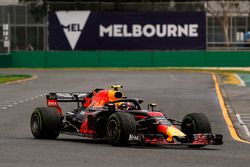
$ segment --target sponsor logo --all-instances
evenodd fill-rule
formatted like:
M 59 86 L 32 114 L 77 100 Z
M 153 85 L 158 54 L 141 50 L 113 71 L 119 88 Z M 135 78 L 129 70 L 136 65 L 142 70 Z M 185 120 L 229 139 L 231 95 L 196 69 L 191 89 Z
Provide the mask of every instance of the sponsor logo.
M 60 12 L 56 12 L 56 14 L 58 18 L 68 41 L 70 45 L 72 50 L 74 50 L 77 43 L 87 21 L 90 13 L 90 11 L 68 11 L 70 12 L 62 11 L 58 11 Z
M 51 100 L 52 101 L 49 100 L 47 104 L 49 107 L 53 107 L 58 106 L 58 105 L 57 101 Z
M 168 24 L 155 24 L 157 25 L 149 24 L 143 25 L 135 24 L 131 25 L 131 27 L 125 24 L 114 24 L 107 26 L 99 25 L 99 36 L 102 37 L 148 37 L 146 38 L 155 37 L 163 38 L 166 37 L 197 37 L 199 36 L 198 31 L 199 25 L 197 24 L 186 24 L 182 25 Z
M 140 140 L 140 136 L 131 134 L 129 136 L 129 141 L 132 142 L 139 142 Z

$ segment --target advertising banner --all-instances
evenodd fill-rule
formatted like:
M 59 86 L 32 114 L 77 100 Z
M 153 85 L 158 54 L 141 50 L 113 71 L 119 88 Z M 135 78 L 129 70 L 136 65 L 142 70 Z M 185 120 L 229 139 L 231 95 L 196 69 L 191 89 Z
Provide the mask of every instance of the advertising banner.
M 59 11 L 57 12 L 49 12 L 49 49 L 52 50 L 206 50 L 206 18 L 204 12 L 164 12 L 154 13 L 132 12 L 101 12 L 79 11 Z

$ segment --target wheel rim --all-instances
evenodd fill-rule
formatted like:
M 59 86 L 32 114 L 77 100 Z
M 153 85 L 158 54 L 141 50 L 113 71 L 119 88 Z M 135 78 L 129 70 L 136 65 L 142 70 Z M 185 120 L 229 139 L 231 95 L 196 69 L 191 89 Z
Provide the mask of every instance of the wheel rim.
M 117 136 L 118 130 L 118 126 L 116 121 L 115 120 L 111 120 L 108 125 L 108 134 L 110 138 L 115 138 L 116 134 Z
M 37 133 L 39 130 L 39 122 L 40 124 L 38 116 L 36 115 L 32 117 L 31 124 L 31 129 L 33 133 Z

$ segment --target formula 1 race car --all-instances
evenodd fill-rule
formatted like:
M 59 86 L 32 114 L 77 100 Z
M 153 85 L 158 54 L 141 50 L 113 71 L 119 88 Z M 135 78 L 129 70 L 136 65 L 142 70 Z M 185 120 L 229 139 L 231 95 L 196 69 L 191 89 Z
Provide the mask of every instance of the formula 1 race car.
M 219 134 L 213 134 L 211 128 L 210 124 L 206 116 L 202 113 L 191 113 L 186 115 L 181 122 L 173 119 L 169 118 L 161 112 L 155 110 L 156 104 L 148 104 L 148 110 L 141 109 L 141 104 L 143 100 L 135 98 L 130 98 L 124 97 L 123 93 L 119 90 L 123 86 L 119 85 L 112 85 L 110 89 L 96 89 L 91 92 L 59 93 L 50 93 L 46 96 L 47 100 L 47 107 L 43 107 L 35 108 L 32 114 L 30 123 L 32 135 L 37 139 L 56 139 L 60 133 L 85 137 L 96 139 L 107 139 L 113 146 L 126 146 L 132 144 L 140 144 L 144 145 L 149 144 L 160 144 L 185 145 L 198 148 L 203 147 L 209 144 L 221 145 L 223 136 Z M 63 112 L 58 102 L 73 102 L 77 103 L 77 107 L 71 111 Z

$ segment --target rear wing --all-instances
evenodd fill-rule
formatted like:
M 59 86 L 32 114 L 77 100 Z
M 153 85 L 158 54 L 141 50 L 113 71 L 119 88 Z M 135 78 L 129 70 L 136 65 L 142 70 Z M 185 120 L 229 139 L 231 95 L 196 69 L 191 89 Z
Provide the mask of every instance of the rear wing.
M 82 102 L 84 102 L 86 97 L 91 93 L 89 92 L 75 92 L 71 93 L 65 92 L 54 92 L 52 93 L 48 93 L 50 94 L 46 95 L 47 102 L 47 106 L 50 107 L 59 107 L 58 102 L 77 102 L 79 107 L 79 103 Z
M 85 98 L 86 97 L 91 93 L 87 92 L 75 92 L 71 93 L 65 92 L 56 92 L 52 93 L 48 93 L 50 94 L 46 95 L 46 99 L 49 100 L 56 100 L 58 102 L 82 102 Z

